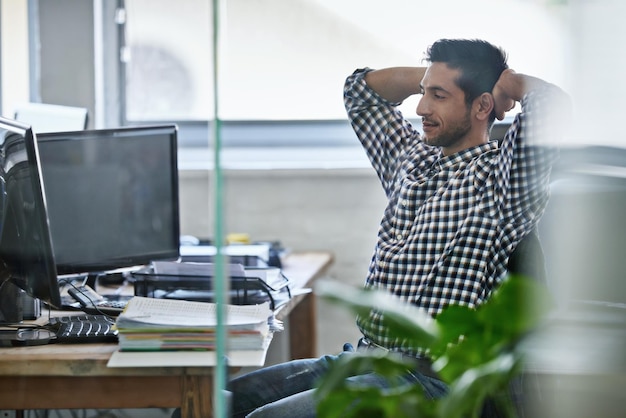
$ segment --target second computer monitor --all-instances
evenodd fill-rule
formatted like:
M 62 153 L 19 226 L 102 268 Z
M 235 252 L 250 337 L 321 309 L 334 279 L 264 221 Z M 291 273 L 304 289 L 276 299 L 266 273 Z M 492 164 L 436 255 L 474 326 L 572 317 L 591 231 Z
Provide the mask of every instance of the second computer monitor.
M 155 260 L 178 259 L 180 238 L 179 218 L 177 152 L 177 129 L 175 125 L 165 125 L 39 134 L 42 175 L 47 199 L 52 240 L 59 274 L 98 273 L 147 264 Z
M 22 124 L 16 121 L 0 117 L 0 305 L 0 322 L 16 322 L 22 320 L 21 307 L 17 294 L 11 290 L 11 283 L 24 290 L 33 298 L 37 298 L 55 307 L 60 307 L 61 301 L 57 280 L 54 256 L 48 223 L 44 190 L 38 157 L 38 146 L 37 139 L 30 126 Z

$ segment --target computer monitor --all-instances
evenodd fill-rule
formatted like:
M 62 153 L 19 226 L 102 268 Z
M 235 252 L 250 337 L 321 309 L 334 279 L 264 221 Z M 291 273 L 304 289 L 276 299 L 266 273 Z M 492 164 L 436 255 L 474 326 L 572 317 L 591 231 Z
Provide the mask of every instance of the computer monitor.
M 43 133 L 38 135 L 43 181 L 45 186 L 51 232 L 58 273 L 62 275 L 85 274 L 97 275 L 145 265 L 156 260 L 175 260 L 179 258 L 180 246 L 177 153 L 177 125 L 160 125 L 67 132 Z
M 60 307 L 61 303 L 53 250 L 49 229 L 44 188 L 41 178 L 37 140 L 30 127 L 12 120 L 0 118 L 0 185 L 2 189 L 0 197 L 0 285 L 4 287 L 13 284 L 22 289 L 29 295 L 44 301 L 54 307 Z

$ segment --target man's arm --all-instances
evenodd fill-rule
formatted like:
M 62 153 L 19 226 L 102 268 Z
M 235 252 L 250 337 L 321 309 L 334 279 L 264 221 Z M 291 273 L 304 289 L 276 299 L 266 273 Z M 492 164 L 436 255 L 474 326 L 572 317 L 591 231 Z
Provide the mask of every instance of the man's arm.
M 424 71 L 409 68 L 372 70 L 367 67 L 354 71 L 346 80 L 344 87 L 344 102 L 348 117 L 355 132 L 376 171 L 387 194 L 395 187 L 395 177 L 402 160 L 400 156 L 411 146 L 418 153 L 418 146 L 421 142 L 419 133 L 396 106 L 403 99 L 418 91 Z M 420 147 L 419 160 L 425 160 L 430 154 L 439 151 L 431 147 Z
M 537 222 L 548 199 L 551 167 L 559 153 L 558 145 L 566 134 L 571 113 L 571 101 L 568 94 L 555 85 L 535 77 L 516 73 L 508 68 L 501 75 L 492 92 L 495 104 L 496 115 L 500 120 L 504 116 L 504 112 L 512 108 L 515 102 L 520 102 L 522 107 L 505 136 L 500 146 L 500 160 L 491 171 L 495 179 L 497 200 L 496 205 L 504 207 L 503 218 L 509 222 L 516 222 L 522 220 L 530 225 Z M 524 216 L 518 215 L 525 212 Z
M 364 78 L 368 86 L 379 94 L 383 98 L 393 103 L 401 102 L 411 95 L 417 94 L 421 91 L 420 84 L 426 71 L 426 67 L 393 67 L 369 72 Z
M 515 103 L 521 101 L 526 94 L 543 86 L 549 83 L 536 77 L 517 73 L 511 69 L 506 69 L 500 76 L 492 92 L 495 102 L 495 110 L 497 119 L 502 120 L 507 112 L 515 106 Z M 564 93 L 562 98 L 567 98 Z

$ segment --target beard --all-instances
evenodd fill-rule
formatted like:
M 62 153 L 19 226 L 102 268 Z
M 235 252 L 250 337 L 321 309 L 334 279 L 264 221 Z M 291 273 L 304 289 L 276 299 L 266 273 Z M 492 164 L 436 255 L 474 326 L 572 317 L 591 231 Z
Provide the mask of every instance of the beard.
M 461 139 L 465 137 L 471 128 L 470 108 L 468 108 L 462 119 L 457 121 L 450 125 L 445 130 L 434 136 L 430 136 L 424 135 L 423 139 L 425 143 L 432 146 L 444 147 L 450 147 L 461 141 Z

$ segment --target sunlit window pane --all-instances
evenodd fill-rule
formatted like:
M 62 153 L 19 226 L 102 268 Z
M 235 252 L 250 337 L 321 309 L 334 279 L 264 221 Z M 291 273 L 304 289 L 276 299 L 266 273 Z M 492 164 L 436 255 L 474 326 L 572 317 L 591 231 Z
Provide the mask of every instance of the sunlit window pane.
M 529 73 L 562 84 L 566 51 L 562 9 L 557 2 L 530 2 L 518 0 L 493 0 L 421 2 L 402 0 L 285 0 L 222 0 L 219 87 L 219 117 L 228 120 L 320 120 L 345 118 L 341 94 L 344 78 L 356 68 L 367 66 L 375 68 L 398 65 L 420 65 L 426 47 L 442 37 L 483 38 L 503 47 L 509 52 L 511 66 L 518 71 Z M 165 0 L 125 0 L 128 12 L 127 41 L 131 51 L 127 74 L 127 118 L 131 120 L 179 119 L 184 120 L 199 120 L 212 118 L 211 2 L 207 0 L 187 0 L 176 2 Z M 510 26 L 512 15 L 519 22 L 532 23 L 532 30 L 516 30 Z M 417 98 L 411 98 L 401 108 L 410 116 L 414 116 Z
M 127 49 L 125 54 L 126 66 L 126 119 L 134 120 L 206 120 L 213 114 L 212 103 L 213 92 L 211 70 L 212 65 L 211 16 L 210 2 L 206 0 L 186 0 L 175 2 L 168 0 L 126 0 L 127 19 L 126 28 Z

